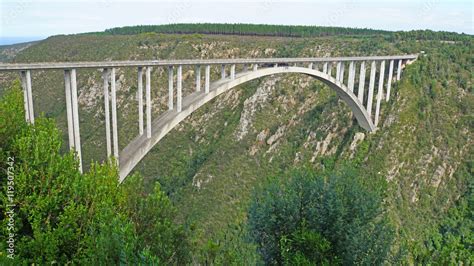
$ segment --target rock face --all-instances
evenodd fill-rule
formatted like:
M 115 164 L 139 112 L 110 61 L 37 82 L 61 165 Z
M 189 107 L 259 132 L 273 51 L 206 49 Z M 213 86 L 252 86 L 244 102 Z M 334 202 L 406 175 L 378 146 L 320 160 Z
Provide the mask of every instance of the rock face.
M 264 81 L 262 85 L 258 87 L 255 93 L 250 97 L 244 101 L 244 105 L 236 135 L 237 140 L 241 140 L 248 134 L 252 127 L 252 121 L 254 117 L 256 112 L 266 104 L 268 99 L 275 87 L 275 85 L 279 78 L 272 77 Z
M 352 142 L 351 143 L 349 147 L 350 154 L 350 158 L 353 158 L 355 151 L 357 147 L 365 138 L 365 134 L 361 132 L 357 132 L 354 137 Z

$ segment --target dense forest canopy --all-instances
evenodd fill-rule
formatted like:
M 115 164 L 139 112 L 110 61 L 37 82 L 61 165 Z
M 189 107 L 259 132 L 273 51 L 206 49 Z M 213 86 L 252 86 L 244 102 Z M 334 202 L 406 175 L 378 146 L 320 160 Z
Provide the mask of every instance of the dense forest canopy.
M 199 24 L 177 24 L 155 25 L 143 25 L 120 27 L 113 28 L 105 30 L 106 34 L 123 35 L 137 34 L 150 32 L 172 34 L 211 34 L 234 35 L 267 36 L 294 37 L 312 37 L 335 36 L 370 36 L 377 35 L 386 37 L 390 39 L 430 40 L 459 41 L 469 40 L 469 34 L 459 34 L 452 32 L 437 32 L 429 30 L 397 31 L 391 31 L 363 28 L 335 27 L 311 26 L 299 26 L 255 24 L 240 24 L 242 23 L 233 24 L 197 23 Z

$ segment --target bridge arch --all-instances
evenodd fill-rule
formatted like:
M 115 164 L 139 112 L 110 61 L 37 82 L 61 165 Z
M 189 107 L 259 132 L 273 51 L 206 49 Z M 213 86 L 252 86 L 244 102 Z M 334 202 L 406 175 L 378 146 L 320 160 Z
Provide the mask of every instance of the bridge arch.
M 182 99 L 182 110 L 178 113 L 176 109 L 169 110 L 162 114 L 152 122 L 152 133 L 150 139 L 144 134 L 137 137 L 128 144 L 119 156 L 120 182 L 122 182 L 133 169 L 143 158 L 162 138 L 182 121 L 202 106 L 221 94 L 226 92 L 235 87 L 252 80 L 272 75 L 288 73 L 293 73 L 304 74 L 314 78 L 322 82 L 327 85 L 336 92 L 339 97 L 350 107 L 360 126 L 370 132 L 376 130 L 370 115 L 354 93 L 349 90 L 344 84 L 327 74 L 310 68 L 291 66 L 279 66 L 244 72 L 236 75 L 234 79 L 228 78 L 219 80 L 212 83 L 209 92 L 207 93 L 201 91 L 193 93 Z

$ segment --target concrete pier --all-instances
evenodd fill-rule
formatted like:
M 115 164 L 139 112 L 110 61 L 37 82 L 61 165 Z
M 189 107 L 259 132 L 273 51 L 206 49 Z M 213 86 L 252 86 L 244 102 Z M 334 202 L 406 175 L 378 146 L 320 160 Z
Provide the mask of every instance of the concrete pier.
M 206 94 L 209 93 L 210 85 L 210 65 L 207 65 L 205 69 L 205 92 Z
M 361 102 L 359 103 L 363 103 L 364 98 L 365 82 L 366 69 L 365 65 L 365 61 L 362 61 L 360 67 L 359 83 L 358 92 L 358 100 Z
M 151 136 L 151 130 L 152 132 L 151 123 L 152 119 L 151 118 L 151 67 L 147 67 L 146 70 L 146 116 L 147 120 L 146 118 L 147 127 L 146 125 L 147 133 L 147 138 L 150 138 Z
M 77 92 L 76 69 L 72 69 L 70 70 L 71 92 L 72 114 L 74 130 L 74 146 L 79 162 L 79 170 L 82 174 L 82 163 L 81 144 L 79 124 L 79 116 L 78 107 Z
M 393 76 L 394 60 L 390 60 L 389 69 L 387 85 L 387 87 L 386 102 L 388 102 L 390 98 L 391 87 Z
M 354 62 L 350 62 L 349 68 L 348 83 L 348 87 L 349 91 L 353 92 L 354 87 L 355 75 L 355 71 Z
M 20 71 L 22 85 L 24 94 L 25 116 L 27 122 L 34 124 L 34 114 L 33 103 L 32 94 L 31 77 L 31 73 L 30 69 L 25 71 Z
M 104 109 L 105 117 L 106 139 L 106 143 L 107 157 L 109 157 L 112 155 L 112 151 L 110 129 L 110 110 L 109 103 L 110 105 L 109 90 L 109 69 L 105 68 L 104 67 L 102 74 L 103 81 L 104 99 Z
M 375 120 L 374 125 L 377 126 L 379 120 L 380 112 L 380 106 L 383 96 L 384 77 L 385 69 L 385 61 L 382 61 L 380 65 L 379 80 L 377 96 L 376 110 L 375 115 Z
M 116 92 L 115 70 L 115 68 L 112 68 L 110 72 L 111 86 L 111 97 L 112 113 L 112 132 L 113 152 L 114 156 L 118 164 L 119 157 L 118 136 L 117 121 Z
M 236 79 L 235 78 L 235 67 L 236 67 L 235 64 L 231 65 L 230 74 L 231 81 L 232 80 Z
M 345 67 L 345 63 L 341 62 L 340 73 L 339 77 L 339 81 L 342 83 L 344 83 L 344 77 Z
M 168 108 L 169 110 L 173 110 L 174 106 L 174 79 L 173 66 L 169 66 L 168 69 Z
M 68 127 L 68 134 L 69 146 L 70 150 L 74 150 L 75 144 L 74 132 L 73 113 L 72 108 L 71 85 L 71 76 L 70 71 L 69 69 L 64 71 L 65 88 L 66 104 L 67 121 Z
M 367 107 L 367 111 L 370 116 L 372 113 L 373 94 L 375 82 L 376 68 L 376 62 L 374 61 L 372 61 L 371 68 L 370 78 L 368 96 Z
M 177 71 L 177 112 L 181 112 L 182 108 L 182 67 L 183 66 L 179 65 Z
M 223 63 L 221 66 L 221 79 L 225 79 L 226 77 L 226 73 L 225 66 Z
M 197 92 L 201 91 L 201 69 L 200 65 L 197 65 L 196 68 L 195 72 L 195 76 L 196 80 L 195 79 L 196 86 L 196 90 Z
M 398 61 L 397 76 L 397 81 L 399 81 L 401 77 L 402 67 L 402 61 L 404 60 L 400 59 Z
M 142 67 L 138 67 L 138 74 L 137 72 L 138 78 L 138 89 L 137 93 L 138 103 L 139 126 L 139 134 L 142 135 L 144 131 L 144 125 L 143 106 L 143 69 Z

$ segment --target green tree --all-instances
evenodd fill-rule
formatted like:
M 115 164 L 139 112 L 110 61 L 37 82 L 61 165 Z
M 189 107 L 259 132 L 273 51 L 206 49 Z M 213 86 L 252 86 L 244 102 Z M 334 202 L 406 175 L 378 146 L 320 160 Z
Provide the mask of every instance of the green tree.
M 256 189 L 249 211 L 249 228 L 257 244 L 265 262 L 269 264 L 362 264 L 381 264 L 386 260 L 394 236 L 393 231 L 383 213 L 381 192 L 368 188 L 363 182 L 356 171 L 350 168 L 345 168 L 342 172 L 317 175 L 313 172 L 308 170 L 298 170 L 291 172 L 287 178 L 271 178 L 263 188 Z
M 67 264 L 93 264 L 146 263 L 179 264 L 188 262 L 187 241 L 182 227 L 172 223 L 176 211 L 158 184 L 150 195 L 145 194 L 143 179 L 136 175 L 129 178 L 125 184 L 119 185 L 117 167 L 113 164 L 92 164 L 90 171 L 82 174 L 77 170 L 78 162 L 74 153 L 60 154 L 61 135 L 52 120 L 40 117 L 36 120 L 34 125 L 27 125 L 24 118 L 22 93 L 19 84 L 15 83 L 0 101 L 0 132 L 2 159 L 13 158 L 13 163 L 9 165 L 2 161 L 1 181 L 2 225 L 0 232 L 3 240 L 11 233 L 15 233 L 15 260 L 7 257 L 5 241 L 1 242 L 0 264 L 48 264 L 52 263 Z M 15 177 L 9 186 L 14 187 L 13 202 L 8 198 L 6 178 L 11 176 Z M 13 231 L 8 229 L 9 216 L 4 215 L 9 211 L 15 214 Z M 7 207 L 7 203 L 14 203 L 15 207 L 11 209 Z

